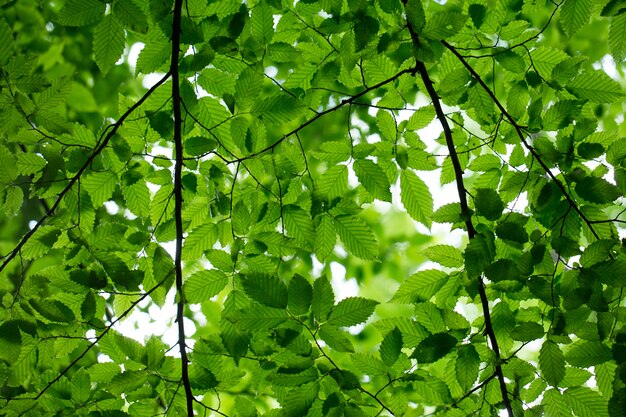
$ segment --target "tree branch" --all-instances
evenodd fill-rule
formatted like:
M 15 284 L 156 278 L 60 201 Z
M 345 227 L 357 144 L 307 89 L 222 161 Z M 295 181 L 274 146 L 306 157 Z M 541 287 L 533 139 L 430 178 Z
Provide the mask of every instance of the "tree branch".
M 12 251 L 8 254 L 4 256 L 5 260 L 0 267 L 0 273 L 15 257 L 22 248 L 41 226 L 52 216 L 64 197 L 81 177 L 94 160 L 107 146 L 112 137 L 116 134 L 117 130 L 121 127 L 125 120 L 131 114 L 146 101 L 149 96 L 169 78 L 171 72 L 168 72 L 153 86 L 113 124 L 107 127 L 99 139 L 100 145 L 95 148 L 92 153 L 62 191 L 58 194 L 54 203 L 50 208 L 40 219 L 31 230 L 26 233 Z
M 570 205 L 587 225 L 596 239 L 601 239 L 594 229 L 590 220 L 581 210 L 568 192 L 565 186 L 559 181 L 532 146 L 528 142 L 522 128 L 504 107 L 491 89 L 487 85 L 482 78 L 459 52 L 454 47 L 444 40 L 440 42 L 454 54 L 487 93 L 498 108 L 502 114 L 513 127 L 523 146 L 529 151 L 532 156 L 540 165 L 553 182 L 557 185 L 563 195 Z
M 436 116 L 440 123 L 443 129 L 446 144 L 450 157 L 453 166 L 461 210 L 461 215 L 465 223 L 469 240 L 473 239 L 477 234 L 472 222 L 471 215 L 467 201 L 467 191 L 464 184 L 463 175 L 463 169 L 460 164 L 452 136 L 452 133 L 445 114 L 442 108 L 440 100 L 425 65 L 416 56 L 416 67 L 435 109 Z M 478 283 L 479 294 L 485 323 L 485 330 L 489 338 L 491 344 L 491 348 L 496 356 L 495 369 L 495 373 L 498 379 L 503 402 L 509 417 L 513 417 L 513 412 L 508 393 L 501 365 L 501 357 L 497 340 L 491 321 L 491 314 L 489 308 L 489 300 L 485 291 L 485 287 L 482 277 L 478 276 Z M 415 47 L 419 47 L 419 38 L 412 25 L 408 23 L 408 29 Z M 402 0 L 405 7 L 407 7 L 406 0 Z
M 184 162 L 183 157 L 182 125 L 179 67 L 181 24 L 182 0 L 175 0 L 173 12 L 172 47 L 170 70 L 172 77 L 172 92 L 174 127 L 173 135 L 175 151 L 174 184 L 174 212 L 176 232 L 174 267 L 176 288 L 178 298 L 176 318 L 178 329 L 178 345 L 180 353 L 182 382 L 185 392 L 187 413 L 188 417 L 194 417 L 193 405 L 194 399 L 189 378 L 188 366 L 189 362 L 186 349 L 186 342 L 184 322 L 184 310 L 186 302 L 183 291 L 182 258 L 183 235 L 184 231 L 183 227 L 182 214 L 183 197 L 182 170 Z

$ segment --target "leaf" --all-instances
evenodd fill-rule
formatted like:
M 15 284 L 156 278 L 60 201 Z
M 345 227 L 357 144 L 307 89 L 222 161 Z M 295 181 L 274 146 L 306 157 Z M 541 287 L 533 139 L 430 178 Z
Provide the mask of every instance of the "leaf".
M 457 267 L 463 266 L 463 256 L 462 252 L 458 249 L 452 246 L 448 245 L 437 245 L 428 247 L 424 251 L 424 255 L 430 260 L 438 263 L 443 266 L 452 268 Z
M 380 375 L 385 374 L 387 370 L 387 366 L 379 359 L 372 354 L 362 353 L 357 353 L 350 355 L 350 357 L 353 364 L 357 369 L 365 374 L 370 375 Z
M 289 234 L 295 238 L 297 242 L 307 248 L 312 248 L 316 237 L 312 219 L 302 208 L 294 205 L 287 205 L 283 207 L 283 217 L 286 229 Z
M 316 184 L 316 192 L 323 198 L 329 201 L 337 197 L 342 197 L 348 188 L 348 168 L 344 165 L 335 165 L 326 170 Z
M 334 326 L 345 327 L 356 325 L 366 321 L 373 313 L 375 308 L 379 303 L 373 300 L 360 297 L 348 297 L 334 306 L 328 318 L 327 323 Z
M 60 10 L 58 16 L 58 20 L 62 25 L 71 26 L 84 26 L 95 22 L 104 15 L 105 9 L 105 4 L 97 0 L 68 0 Z
M 289 283 L 288 290 L 288 308 L 290 312 L 296 315 L 302 315 L 307 313 L 312 303 L 313 295 L 313 288 L 309 282 L 305 278 L 298 274 L 295 274 Z
M 7 23 L 4 19 L 0 19 L 0 65 L 5 64 L 9 59 L 13 52 L 14 46 L 14 41 L 11 29 Z
M 421 0 L 409 0 L 405 5 L 405 9 L 407 21 L 413 28 L 416 33 L 420 33 L 426 23 L 425 13 L 422 4 Z
M 580 417 L 609 417 L 606 400 L 600 396 L 601 395 L 587 387 L 575 387 L 573 388 L 569 388 L 562 394 L 576 415 Z
M 103 75 L 106 75 L 111 68 L 118 60 L 124 51 L 125 41 L 125 33 L 121 23 L 112 13 L 104 17 L 97 26 L 94 32 L 94 36 L 93 47 L 95 56 L 95 60 Z
M 587 176 L 577 183 L 575 189 L 576 191 L 582 198 L 591 203 L 604 204 L 612 202 L 616 199 L 621 196 L 621 193 L 617 187 L 604 179 L 591 176 Z
M 381 358 L 383 362 L 387 367 L 391 367 L 397 360 L 401 352 L 402 344 L 403 344 L 401 331 L 395 326 L 394 329 L 386 334 L 381 342 L 379 350 Z
M 581 266 L 586 267 L 590 267 L 600 262 L 605 260 L 610 256 L 611 250 L 617 243 L 615 240 L 609 239 L 601 239 L 591 243 L 585 250 L 580 258 L 580 262 Z
M 212 223 L 206 223 L 191 231 L 184 242 L 182 259 L 187 260 L 196 260 L 200 259 L 204 251 L 212 249 L 214 244 L 217 240 L 218 236 L 218 231 L 216 225 Z
M 606 73 L 599 71 L 595 71 L 582 74 L 572 80 L 566 87 L 571 93 L 582 99 L 587 99 L 596 103 L 609 103 L 621 99 L 624 95 L 620 84 L 611 78 Z
M 337 233 L 348 251 L 352 254 L 363 259 L 376 259 L 378 255 L 378 244 L 374 236 L 366 222 L 357 216 L 338 216 L 334 218 L 334 222 Z
M 274 34 L 273 21 L 273 13 L 269 6 L 264 2 L 259 2 L 252 10 L 250 21 L 253 36 L 263 44 L 269 44 Z
M 561 22 L 566 33 L 570 37 L 586 24 L 588 24 L 594 4 L 592 0 L 565 0 L 564 4 L 561 6 L 560 11 Z
M 571 410 L 570 408 L 561 394 L 558 390 L 553 388 L 546 391 L 541 402 L 543 406 L 548 417 L 567 417 L 572 416 Z
M 333 224 L 333 220 L 331 216 L 327 214 L 320 216 L 319 224 L 316 229 L 315 248 L 316 256 L 320 262 L 324 262 L 332 253 L 336 243 L 336 232 Z
M 612 359 L 612 355 L 611 350 L 607 346 L 600 342 L 580 340 L 573 344 L 567 351 L 564 358 L 573 366 L 585 368 L 601 364 Z
M 252 107 L 261 91 L 263 82 L 262 74 L 262 68 L 257 65 L 246 68 L 242 73 L 241 73 L 235 84 L 235 99 L 237 111 L 240 112 L 250 109 Z
M 184 282 L 183 289 L 186 300 L 191 303 L 201 303 L 207 301 L 212 297 L 216 295 L 225 288 L 228 283 L 228 277 L 221 271 L 214 269 L 210 269 L 197 272 L 193 274 Z
M 105 171 L 101 172 L 94 172 L 84 178 L 81 183 L 82 187 L 89 193 L 94 208 L 98 208 L 106 201 L 110 199 L 118 183 L 118 178 L 116 174 L 110 171 Z
M 565 375 L 565 361 L 563 353 L 556 343 L 550 340 L 545 340 L 542 345 L 539 355 L 539 367 L 544 378 L 551 385 L 555 387 L 561 382 Z
M 313 286 L 312 310 L 315 318 L 318 322 L 326 321 L 334 305 L 335 299 L 333 289 L 325 275 L 323 275 L 315 280 Z
M 321 339 L 331 348 L 339 352 L 354 352 L 354 347 L 350 339 L 346 336 L 346 332 L 343 331 L 338 327 L 327 324 L 323 324 L 319 329 L 318 334 Z
M 411 355 L 411 357 L 417 359 L 419 363 L 430 363 L 435 362 L 448 354 L 456 346 L 457 342 L 456 338 L 446 333 L 437 333 L 429 336 L 420 342 Z
M 133 0 L 128 0 L 126 1 L 118 1 L 113 4 L 113 13 L 126 28 L 139 32 L 144 34 L 148 32 L 148 21 L 146 15 L 139 6 L 137 6 Z
M 241 280 L 244 291 L 251 299 L 269 307 L 273 307 L 283 309 L 287 307 L 288 301 L 288 291 L 287 287 L 281 279 L 274 275 L 256 273 L 252 274 L 242 275 Z
M 622 62 L 626 57 L 626 14 L 623 13 L 611 18 L 609 34 L 609 45 L 611 53 L 616 63 Z
M 123 193 L 128 209 L 137 216 L 147 218 L 150 213 L 150 192 L 144 179 L 143 178 L 130 185 L 123 185 L 122 188 Z
M 401 200 L 407 212 L 412 218 L 428 227 L 432 225 L 433 201 L 432 196 L 425 183 L 413 172 L 409 170 L 403 170 L 401 173 Z
M 434 120 L 435 116 L 435 110 L 433 106 L 425 106 L 417 109 L 411 116 L 407 121 L 406 130 L 413 131 L 425 128 L 427 126 Z
M 359 181 L 372 196 L 380 200 L 391 202 L 392 196 L 391 196 L 389 180 L 382 169 L 372 161 L 368 159 L 359 159 L 354 162 L 353 168 L 359 180 Z
M 423 301 L 427 301 L 433 296 L 445 285 L 448 280 L 448 276 L 445 272 L 433 269 L 417 272 L 409 277 L 400 287 L 396 292 L 391 300 L 392 302 L 405 303 L 409 303 Z
M 488 237 L 482 236 L 477 236 L 468 243 L 464 253 L 466 272 L 472 277 L 478 276 L 483 273 L 485 269 L 492 261 L 495 255 L 495 249 L 493 240 Z
M 495 190 L 483 188 L 479 188 L 476 193 L 476 196 L 474 201 L 477 213 L 477 214 L 482 216 L 489 220 L 495 221 L 500 218 L 504 209 L 504 205 L 499 195 Z
M 19 174 L 24 175 L 29 175 L 37 173 L 45 168 L 47 163 L 45 159 L 40 156 L 36 154 L 30 153 L 20 153 L 16 155 L 17 157 L 17 170 Z
M 460 385 L 465 391 L 471 388 L 478 377 L 480 363 L 480 359 L 475 347 L 472 345 L 462 345 L 457 352 L 457 357 L 455 363 L 455 374 Z

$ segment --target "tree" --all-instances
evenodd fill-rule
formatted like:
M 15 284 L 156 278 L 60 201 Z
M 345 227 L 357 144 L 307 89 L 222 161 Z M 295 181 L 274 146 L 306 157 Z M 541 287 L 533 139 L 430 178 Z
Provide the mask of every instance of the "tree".
M 0 415 L 13 416 L 367 416 L 475 415 L 622 416 L 626 414 L 626 311 L 623 299 L 626 270 L 623 224 L 626 183 L 623 65 L 626 54 L 626 3 L 618 0 L 509 1 L 333 0 L 110 0 L 1 0 L 0 19 L 0 226 Z M 128 316 L 175 304 L 175 322 L 178 343 L 169 346 L 158 333 L 135 339 L 118 328 Z M 338 297 L 341 271 L 358 282 L 359 293 Z M 454 197 L 441 206 L 438 191 Z M 136 63 L 127 57 L 141 47 Z M 444 191 L 430 189 L 434 179 Z

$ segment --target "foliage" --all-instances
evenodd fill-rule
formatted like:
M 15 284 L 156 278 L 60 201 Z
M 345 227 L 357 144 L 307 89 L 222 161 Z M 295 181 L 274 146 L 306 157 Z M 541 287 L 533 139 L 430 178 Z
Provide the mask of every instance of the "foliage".
M 619 0 L 508 1 L 208 0 L 0 0 L 0 253 L 0 416 L 149 416 L 457 416 L 472 415 L 623 416 L 626 409 L 626 310 L 622 296 L 626 278 L 626 252 L 622 241 L 626 185 L 623 62 L 626 57 L 626 3 Z M 119 323 L 138 311 L 152 312 L 173 303 L 174 322 L 179 341 L 170 347 L 158 333 L 139 341 L 119 332 Z M 359 294 L 339 296 L 340 270 L 358 282 Z M 443 206 L 432 189 L 433 177 L 450 198 Z M 136 45 L 143 45 L 135 65 L 126 58 Z

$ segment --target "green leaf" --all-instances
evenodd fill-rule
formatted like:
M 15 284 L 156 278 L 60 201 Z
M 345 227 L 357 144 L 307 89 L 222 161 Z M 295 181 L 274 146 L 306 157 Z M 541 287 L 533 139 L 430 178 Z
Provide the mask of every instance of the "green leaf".
M 567 89 L 573 94 L 582 99 L 587 99 L 596 103 L 610 103 L 614 101 L 622 99 L 624 95 L 620 84 L 611 78 L 606 73 L 599 71 L 587 72 L 577 77 L 567 85 Z
M 112 13 L 104 17 L 97 26 L 94 32 L 94 36 L 93 47 L 95 56 L 95 60 L 103 75 L 106 75 L 111 68 L 118 60 L 124 51 L 125 41 L 125 33 L 122 24 Z
M 401 200 L 407 212 L 412 218 L 428 227 L 432 225 L 433 201 L 432 196 L 427 186 L 413 171 L 407 170 L 401 171 Z
M 333 224 L 333 220 L 331 216 L 327 214 L 323 214 L 320 218 L 319 224 L 316 229 L 315 248 L 316 256 L 320 262 L 324 262 L 332 253 L 336 243 L 336 232 Z
M 565 0 L 564 4 L 560 8 L 560 15 L 562 24 L 566 34 L 570 37 L 586 24 L 588 23 L 591 16 L 594 4 L 592 0 Z
M 313 295 L 313 288 L 309 282 L 305 278 L 298 274 L 295 274 L 289 283 L 288 290 L 288 307 L 291 313 L 295 315 L 302 315 L 307 313 L 312 303 Z
M 246 111 L 252 107 L 261 91 L 263 83 L 263 76 L 262 67 L 255 65 L 247 68 L 241 73 L 235 84 L 235 97 L 236 107 L 238 112 Z
M 555 387 L 561 382 L 565 375 L 565 361 L 563 353 L 557 344 L 550 340 L 545 340 L 542 345 L 539 355 L 539 367 L 544 378 L 548 383 Z
M 403 344 L 402 335 L 401 331 L 396 327 L 394 329 L 386 334 L 381 342 L 379 350 L 381 358 L 383 362 L 387 367 L 391 367 L 396 361 L 401 353 L 401 349 Z
M 313 286 L 312 310 L 315 318 L 318 322 L 326 321 L 335 303 L 335 298 L 333 289 L 325 275 L 323 275 L 315 280 Z
M 214 269 L 210 269 L 197 272 L 191 275 L 184 283 L 183 290 L 187 301 L 191 303 L 201 303 L 207 301 L 212 297 L 216 295 L 225 288 L 228 283 L 228 277 L 221 271 Z
M 562 394 L 576 415 L 580 417 L 608 417 L 607 401 L 598 393 L 587 387 L 576 387 L 572 388 L 569 388 Z
M 359 159 L 354 161 L 353 167 L 359 181 L 372 196 L 380 200 L 391 202 L 392 196 L 391 196 L 389 180 L 382 169 L 372 161 L 368 159 Z
M 611 350 L 607 346 L 600 342 L 580 340 L 573 344 L 567 351 L 564 358 L 573 366 L 585 368 L 601 364 L 612 359 L 612 355 Z
M 623 13 L 611 18 L 609 34 L 609 45 L 611 53 L 616 63 L 622 62 L 626 57 L 626 14 Z
M 4 19 L 0 19 L 0 65 L 4 65 L 8 61 L 10 57 L 13 53 L 14 45 L 14 41 L 11 29 L 7 23 Z
M 586 267 L 590 267 L 602 261 L 606 260 L 611 252 L 611 249 L 618 243 L 614 240 L 610 239 L 602 239 L 591 243 L 585 250 L 580 258 L 580 262 L 581 266 Z
M 542 338 L 545 334 L 544 328 L 541 324 L 529 322 L 520 322 L 511 332 L 511 337 L 515 340 L 526 342 Z
M 264 2 L 259 2 L 252 10 L 250 21 L 253 36 L 263 44 L 269 44 L 274 34 L 273 21 L 273 13 L 269 6 Z
M 612 202 L 616 199 L 621 196 L 621 193 L 617 187 L 604 179 L 591 176 L 587 176 L 577 183 L 575 189 L 576 191 L 582 198 L 591 203 L 604 204 Z
M 137 6 L 133 0 L 128 0 L 126 1 L 118 1 L 113 4 L 113 13 L 126 28 L 139 32 L 144 34 L 148 32 L 148 21 L 146 15 L 139 6 Z
M 82 180 L 81 185 L 89 194 L 94 208 L 98 208 L 106 201 L 110 199 L 119 181 L 117 175 L 110 171 L 104 171 L 102 172 L 94 172 L 87 176 Z
M 212 249 L 218 237 L 218 231 L 216 225 L 212 223 L 206 223 L 191 231 L 184 242 L 183 249 L 183 254 L 182 258 L 185 260 L 196 260 L 200 259 L 204 251 Z
M 335 165 L 326 170 L 316 183 L 316 192 L 323 198 L 329 201 L 337 197 L 342 197 L 348 188 L 348 168 L 344 165 Z
M 480 359 L 475 347 L 472 345 L 462 345 L 457 352 L 457 357 L 455 363 L 455 374 L 460 385 L 465 391 L 471 388 L 478 377 L 480 361 Z
M 295 238 L 297 242 L 307 248 L 312 248 L 316 237 L 315 231 L 311 217 L 303 209 L 298 206 L 292 205 L 287 205 L 283 207 L 283 217 L 286 229 L 289 234 Z
M 379 303 L 373 300 L 360 297 L 348 297 L 334 306 L 328 318 L 327 323 L 334 326 L 345 327 L 356 325 L 366 321 L 373 313 L 375 308 Z
M 60 10 L 58 16 L 58 20 L 62 25 L 71 26 L 84 26 L 95 22 L 103 16 L 105 11 L 105 4 L 97 0 L 68 0 Z
M 235 312 L 231 316 L 237 326 L 243 329 L 248 330 L 268 329 L 275 328 L 280 324 L 289 318 L 287 311 L 281 308 L 275 308 L 259 304 L 254 304 L 256 305 L 247 306 L 242 309 Z
M 360 371 L 365 374 L 370 375 L 382 375 L 386 373 L 388 369 L 386 365 L 382 361 L 372 354 L 362 353 L 356 353 L 349 356 L 354 366 Z
M 40 156 L 36 154 L 30 153 L 20 153 L 16 155 L 17 157 L 17 169 L 19 174 L 24 175 L 29 175 L 34 174 L 44 169 L 47 163 L 45 159 Z
M 464 253 L 466 272 L 472 277 L 476 277 L 483 273 L 485 269 L 492 261 L 495 255 L 495 249 L 493 241 L 491 238 L 484 236 L 478 236 L 469 241 Z
M 411 357 L 417 359 L 419 363 L 430 363 L 435 362 L 445 356 L 454 349 L 457 343 L 457 339 L 454 337 L 446 333 L 437 333 L 429 336 L 420 342 L 411 355 Z
M 409 131 L 413 131 L 425 128 L 427 126 L 434 120 L 435 116 L 435 110 L 433 106 L 425 106 L 419 108 L 412 113 L 411 117 L 407 120 L 406 129 Z
M 416 33 L 420 33 L 424 27 L 426 23 L 425 13 L 423 7 L 421 0 L 409 0 L 405 5 L 405 9 L 407 21 L 412 27 Z
M 479 188 L 476 193 L 476 196 L 474 201 L 477 213 L 477 214 L 482 216 L 489 220 L 495 221 L 500 218 L 504 209 L 504 205 L 499 195 L 495 190 L 483 188 Z
M 337 233 L 348 251 L 352 254 L 362 259 L 376 259 L 378 255 L 378 243 L 367 223 L 358 216 L 338 216 L 334 218 L 334 222 Z
M 318 334 L 321 339 L 331 348 L 339 352 L 354 352 L 354 347 L 350 339 L 346 336 L 346 332 L 343 331 L 338 327 L 327 324 L 323 324 L 319 329 Z
M 266 274 L 255 274 L 242 275 L 241 280 L 244 291 L 251 299 L 269 307 L 273 307 L 283 309 L 287 307 L 288 303 L 288 291 L 287 287 L 284 283 L 278 276 Z
M 541 403 L 545 410 L 546 415 L 549 417 L 568 417 L 572 416 L 571 409 L 561 394 L 558 390 L 553 388 L 546 391 L 541 402 Z
M 122 190 L 128 209 L 137 216 L 147 218 L 150 213 L 150 192 L 145 180 L 143 178 L 129 185 L 122 185 Z
M 433 269 L 417 272 L 409 277 L 400 287 L 396 292 L 391 300 L 400 303 L 409 303 L 429 300 L 433 296 L 445 285 L 448 280 L 448 276 L 445 272 Z
M 331 141 L 329 142 L 325 142 L 320 145 L 319 148 L 311 153 L 315 158 L 334 164 L 347 160 L 351 157 L 352 149 L 349 143 L 345 141 Z
M 436 245 L 426 248 L 424 251 L 424 255 L 430 260 L 438 263 L 443 266 L 453 268 L 463 266 L 463 256 L 462 252 L 458 249 L 452 246 L 448 245 Z

